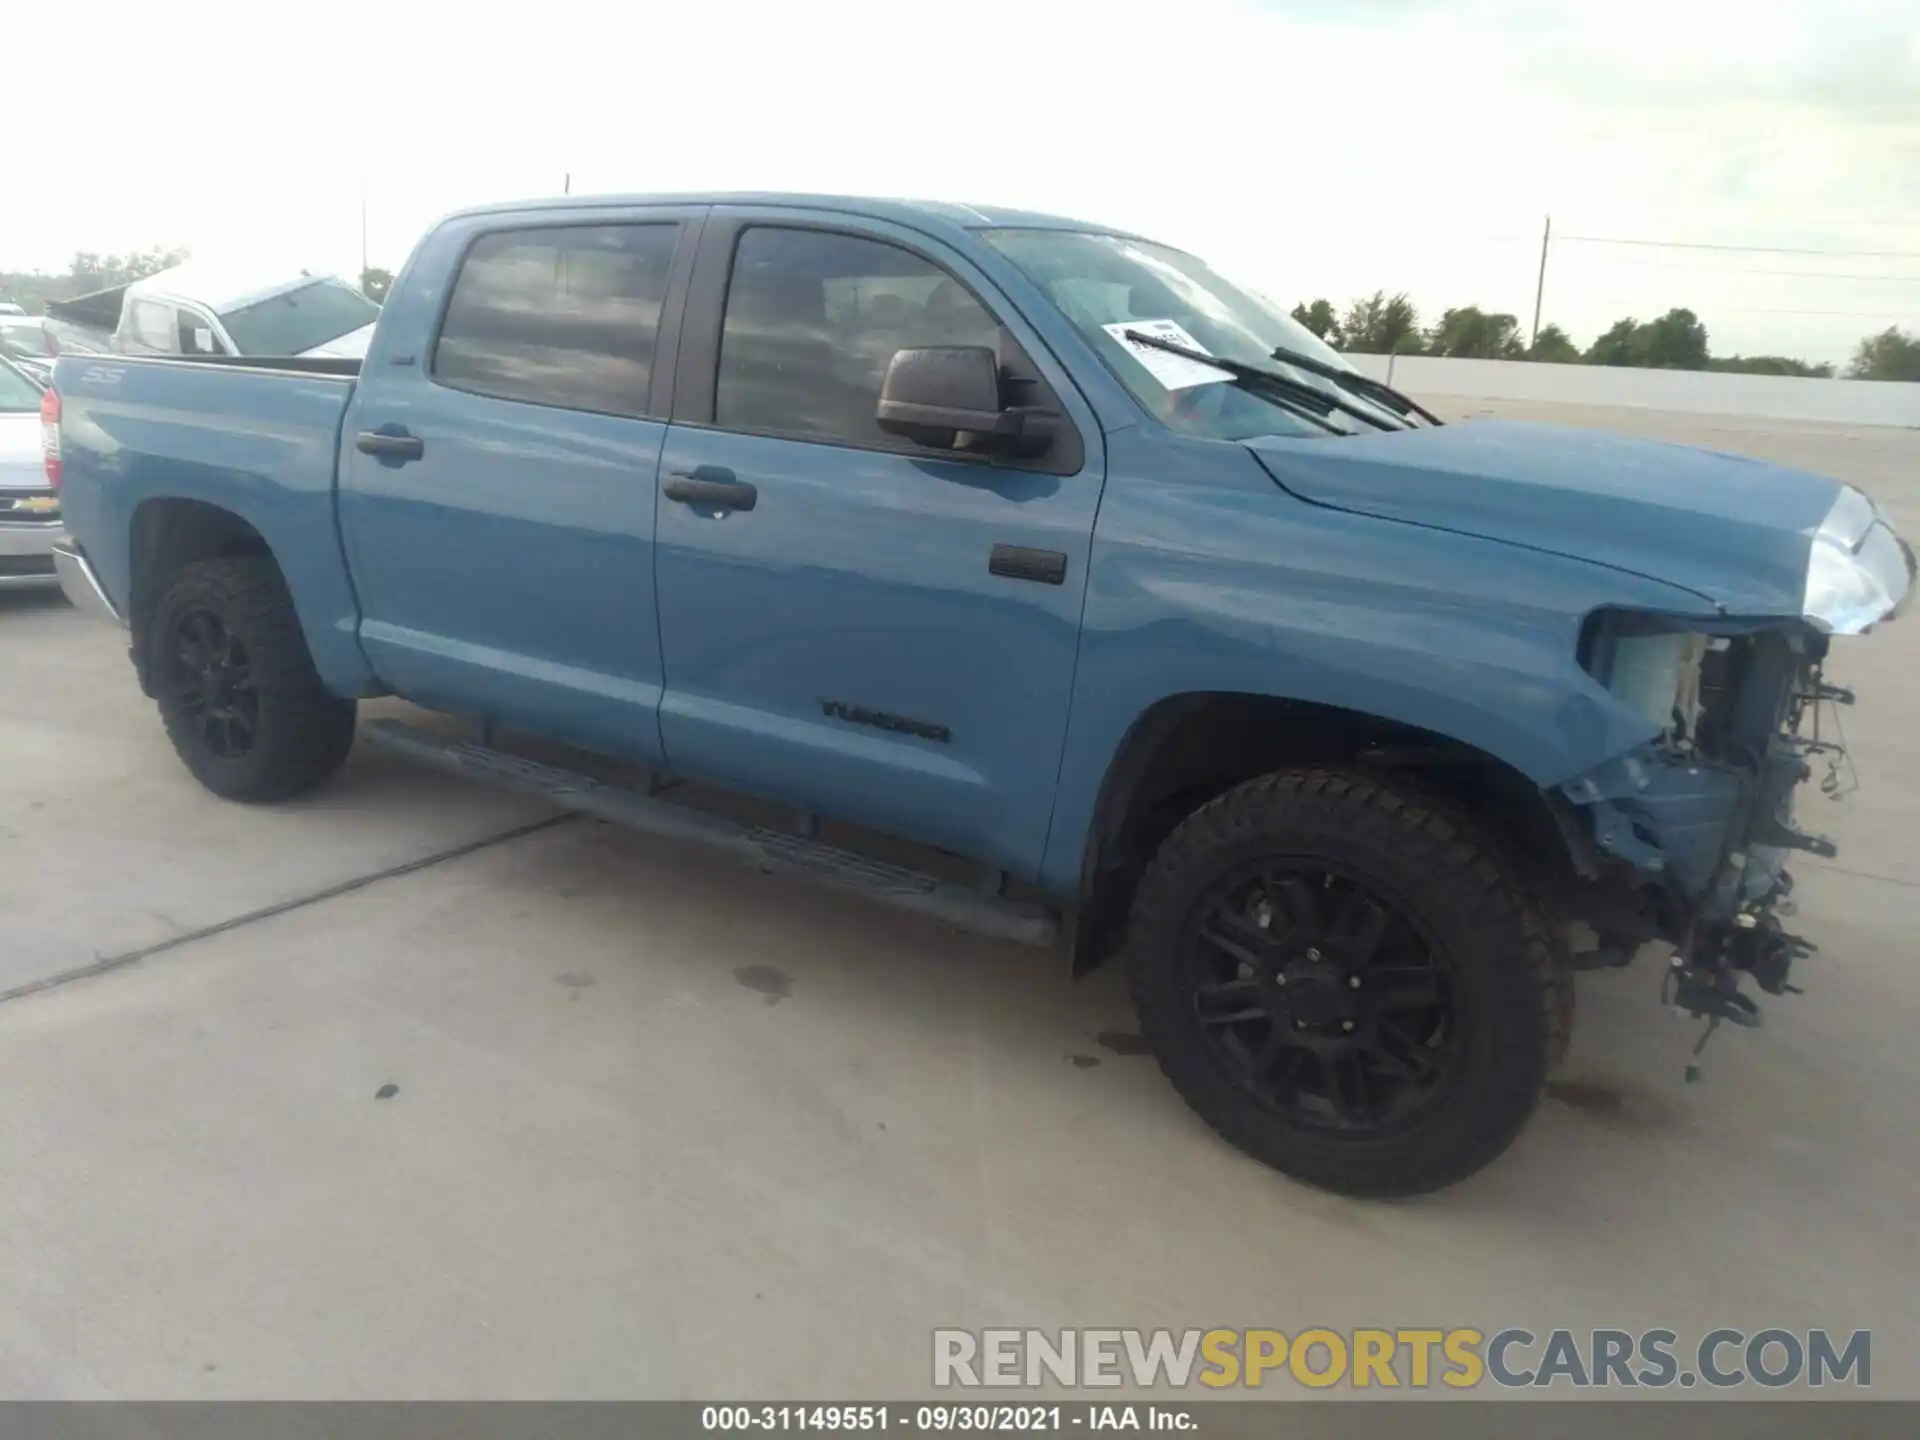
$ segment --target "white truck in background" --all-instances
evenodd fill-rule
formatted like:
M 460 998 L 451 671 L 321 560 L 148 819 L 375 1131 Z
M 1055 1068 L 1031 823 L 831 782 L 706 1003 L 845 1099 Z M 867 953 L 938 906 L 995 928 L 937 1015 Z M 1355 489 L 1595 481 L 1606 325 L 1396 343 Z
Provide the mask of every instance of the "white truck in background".
M 44 327 L 56 353 L 95 351 L 154 356 L 224 356 L 361 358 L 365 353 L 380 306 L 339 276 L 303 271 L 293 272 L 194 260 L 130 283 L 47 305 Z

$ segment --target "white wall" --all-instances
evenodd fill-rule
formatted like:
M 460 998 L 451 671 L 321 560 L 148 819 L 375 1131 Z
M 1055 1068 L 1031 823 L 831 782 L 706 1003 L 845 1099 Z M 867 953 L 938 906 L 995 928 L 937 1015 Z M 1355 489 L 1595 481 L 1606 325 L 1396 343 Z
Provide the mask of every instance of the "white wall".
M 1920 384 L 1478 360 L 1403 355 L 1392 360 L 1392 384 L 1417 398 L 1425 395 L 1584 404 L 1853 424 L 1920 428 Z M 1360 371 L 1376 378 L 1388 378 L 1389 357 L 1370 355 L 1348 356 Z

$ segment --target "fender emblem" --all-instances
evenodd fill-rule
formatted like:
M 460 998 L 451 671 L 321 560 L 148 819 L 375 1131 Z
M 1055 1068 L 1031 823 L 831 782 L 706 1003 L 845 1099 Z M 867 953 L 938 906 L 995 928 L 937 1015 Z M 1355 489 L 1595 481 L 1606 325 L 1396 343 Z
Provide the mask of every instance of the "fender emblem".
M 951 732 L 946 726 L 839 701 L 822 699 L 821 706 L 823 713 L 830 717 L 887 731 L 913 735 L 944 744 L 951 742 Z

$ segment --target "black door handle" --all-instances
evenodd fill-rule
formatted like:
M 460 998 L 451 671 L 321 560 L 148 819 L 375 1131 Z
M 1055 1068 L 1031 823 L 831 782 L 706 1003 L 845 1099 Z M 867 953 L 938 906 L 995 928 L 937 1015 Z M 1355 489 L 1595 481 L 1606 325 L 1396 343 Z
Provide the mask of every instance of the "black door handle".
M 1060 586 L 1065 581 L 1068 561 L 1065 553 L 1004 544 L 995 544 L 990 554 L 989 571 L 992 575 Z
M 663 488 L 667 499 L 701 508 L 747 511 L 753 510 L 757 502 L 757 490 L 754 485 L 729 478 L 717 478 L 713 472 L 669 475 Z
M 402 433 L 382 431 L 363 431 L 356 436 L 355 445 L 359 453 L 400 461 L 419 459 L 424 455 L 424 443 L 421 438 Z

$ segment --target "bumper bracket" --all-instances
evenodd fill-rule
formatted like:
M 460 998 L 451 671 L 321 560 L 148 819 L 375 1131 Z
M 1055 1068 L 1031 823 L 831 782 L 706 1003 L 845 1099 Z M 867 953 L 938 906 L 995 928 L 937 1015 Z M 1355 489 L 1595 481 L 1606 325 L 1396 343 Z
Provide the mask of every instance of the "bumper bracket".
M 70 539 L 56 543 L 52 552 L 55 570 L 62 591 L 76 608 L 97 618 L 125 627 L 126 622 L 101 585 L 90 563 L 77 545 Z

